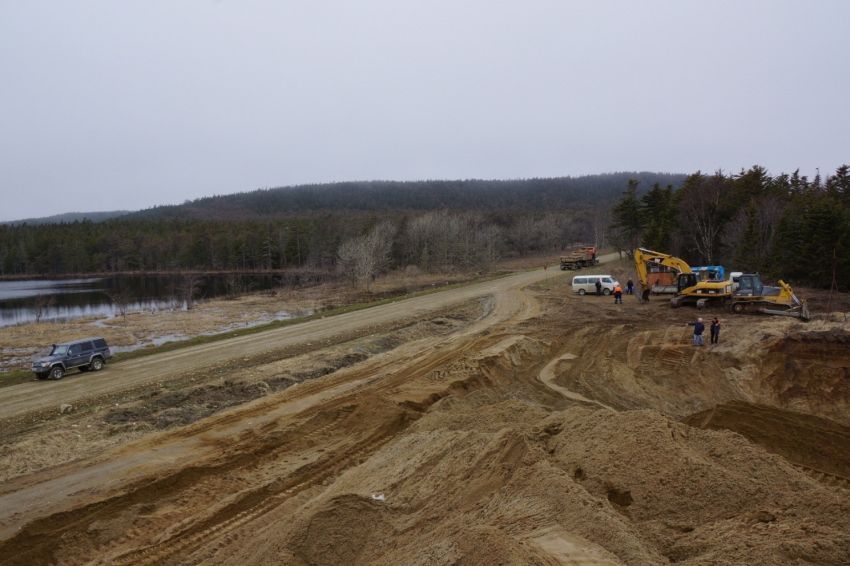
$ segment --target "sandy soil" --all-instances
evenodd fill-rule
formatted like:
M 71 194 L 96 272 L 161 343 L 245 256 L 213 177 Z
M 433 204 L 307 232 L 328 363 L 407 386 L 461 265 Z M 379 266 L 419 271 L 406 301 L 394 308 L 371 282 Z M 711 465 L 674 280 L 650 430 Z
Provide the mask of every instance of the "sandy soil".
M 662 302 L 613 304 L 613 299 L 569 296 L 562 273 L 539 271 L 429 297 L 428 307 L 402 301 L 360 319 L 302 331 L 302 336 L 273 335 L 256 351 L 240 341 L 186 354 L 186 359 L 211 358 L 208 365 L 163 372 L 154 379 L 120 377 L 104 388 L 85 392 L 119 367 L 59 383 L 19 385 L 5 389 L 16 401 L 0 401 L 0 472 L 0 564 L 272 564 L 723 564 L 848 563 L 850 537 L 850 324 L 837 315 L 807 324 L 789 318 L 722 315 L 721 344 L 699 348 L 690 345 L 692 310 L 672 310 Z M 63 414 L 46 386 L 63 388 L 73 407 Z

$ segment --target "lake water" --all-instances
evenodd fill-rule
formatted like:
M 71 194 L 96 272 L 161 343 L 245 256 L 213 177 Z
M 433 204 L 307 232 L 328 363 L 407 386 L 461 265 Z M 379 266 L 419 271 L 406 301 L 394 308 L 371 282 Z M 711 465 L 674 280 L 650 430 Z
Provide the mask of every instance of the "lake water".
M 86 317 L 110 317 L 119 315 L 122 307 L 128 312 L 185 309 L 188 290 L 192 286 L 194 300 L 240 294 L 245 292 L 271 289 L 281 284 L 277 275 L 243 274 L 199 276 L 191 283 L 186 277 L 174 276 L 120 276 L 100 278 L 39 280 L 0 281 L 0 327 L 36 321 L 63 321 Z

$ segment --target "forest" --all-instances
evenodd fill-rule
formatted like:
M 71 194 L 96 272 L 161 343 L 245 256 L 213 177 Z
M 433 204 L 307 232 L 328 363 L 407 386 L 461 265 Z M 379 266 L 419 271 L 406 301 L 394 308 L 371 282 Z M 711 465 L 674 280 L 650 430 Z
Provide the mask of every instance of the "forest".
M 624 194 L 612 211 L 613 237 L 620 248 L 629 249 L 639 246 L 676 255 L 693 264 L 721 264 L 739 271 L 759 272 L 771 277 L 824 288 L 847 290 L 850 283 L 850 167 L 843 165 L 824 179 L 818 174 L 812 180 L 795 173 L 772 176 L 762 167 L 754 166 L 737 174 L 716 173 L 709 175 L 697 172 L 687 177 L 679 189 L 655 183 L 642 194 L 637 180 L 630 181 Z
M 686 176 L 679 174 L 640 172 L 621 172 L 575 177 L 539 178 L 519 180 L 437 180 L 402 182 L 388 181 L 345 182 L 266 189 L 220 196 L 211 196 L 172 206 L 160 206 L 133 213 L 130 217 L 150 219 L 174 218 L 237 219 L 288 217 L 349 211 L 366 212 L 423 211 L 440 210 L 494 212 L 503 211 L 516 213 L 573 209 L 580 205 L 608 205 L 620 195 L 627 180 L 634 179 L 646 186 L 654 182 L 678 186 Z
M 445 181 L 344 183 L 271 189 L 200 199 L 175 206 L 159 207 L 99 222 L 79 221 L 47 225 L 17 224 L 0 226 L 0 276 L 52 275 L 138 271 L 154 272 L 186 270 L 269 270 L 301 268 L 348 271 L 350 261 L 343 259 L 367 243 L 387 254 L 376 263 L 380 270 L 414 265 L 425 270 L 480 269 L 498 258 L 558 250 L 578 240 L 602 240 L 610 208 L 630 178 L 645 184 L 656 182 L 678 186 L 686 176 L 660 173 L 617 173 L 603 175 L 508 181 Z M 375 247 L 376 236 L 393 240 Z
M 772 176 L 759 165 L 735 174 L 696 172 L 690 175 L 631 173 L 518 181 L 447 181 L 343 183 L 271 189 L 201 199 L 174 206 L 158 207 L 99 222 L 86 220 L 47 225 L 19 224 L 0 226 L 0 276 L 16 276 L 196 270 L 235 271 L 298 269 L 321 270 L 365 284 L 384 271 L 414 267 L 424 271 L 482 271 L 500 258 L 558 252 L 579 241 L 628 250 L 641 246 L 678 255 L 693 264 L 723 264 L 740 271 L 758 271 L 770 277 L 827 288 L 845 289 L 850 281 L 850 168 L 844 164 L 829 176 L 810 179 L 797 172 Z

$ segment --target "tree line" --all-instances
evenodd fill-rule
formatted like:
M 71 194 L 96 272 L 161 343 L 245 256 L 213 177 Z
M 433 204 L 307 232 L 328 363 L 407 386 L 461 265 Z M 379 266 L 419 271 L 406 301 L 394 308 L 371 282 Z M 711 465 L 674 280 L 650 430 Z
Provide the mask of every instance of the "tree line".
M 772 176 L 759 165 L 735 174 L 697 172 L 688 176 L 624 177 L 622 173 L 606 177 L 605 199 L 542 198 L 540 190 L 554 190 L 548 180 L 532 180 L 503 194 L 486 185 L 465 187 L 480 203 L 467 210 L 436 205 L 434 210 L 418 210 L 429 200 L 416 200 L 406 208 L 384 209 L 385 203 L 370 205 L 367 193 L 359 209 L 341 210 L 350 203 L 344 199 L 332 210 L 307 210 L 307 204 L 286 214 L 248 214 L 235 218 L 218 218 L 217 208 L 226 200 L 217 197 L 212 211 L 195 208 L 193 213 L 127 216 L 99 222 L 83 221 L 49 225 L 0 225 L 0 275 L 11 276 L 130 272 L 282 270 L 297 268 L 333 273 L 365 285 L 382 272 L 414 266 L 424 271 L 483 270 L 500 258 L 542 253 L 555 253 L 578 241 L 593 242 L 603 248 L 609 241 L 623 250 L 641 246 L 678 255 L 694 265 L 720 263 L 737 270 L 762 272 L 767 276 L 827 287 L 845 288 L 850 280 L 850 169 L 845 164 L 830 176 L 810 179 L 797 173 Z M 499 193 L 511 202 L 524 201 L 522 207 L 497 206 Z M 440 196 L 438 201 L 459 204 L 472 196 L 453 198 Z M 427 182 L 413 184 L 415 193 L 424 187 L 438 186 Z M 370 185 L 375 191 L 386 189 L 379 183 Z
M 415 266 L 426 271 L 472 270 L 484 268 L 499 258 L 559 250 L 577 240 L 592 240 L 607 224 L 607 213 L 603 208 L 540 213 L 430 211 L 416 214 L 399 212 L 380 214 L 329 214 L 304 218 L 253 220 L 167 219 L 136 220 L 116 219 L 96 223 L 87 221 L 45 226 L 21 225 L 0 227 L 0 275 L 9 276 L 201 270 L 214 271 L 245 271 L 308 268 L 357 275 L 363 281 L 385 270 Z
M 679 189 L 655 183 L 647 190 L 640 192 L 640 181 L 630 180 L 624 193 L 612 212 L 617 243 L 623 250 L 641 246 L 681 257 L 693 265 L 721 264 L 739 271 L 760 272 L 770 277 L 790 280 L 826 288 L 834 287 L 846 290 L 850 281 L 850 167 L 843 165 L 824 179 L 819 174 L 811 179 L 796 172 L 771 176 L 764 167 L 754 166 L 737 174 L 718 172 L 708 175 L 699 171 L 687 177 Z
M 505 181 L 442 181 L 341 183 L 280 188 L 199 199 L 181 205 L 155 208 L 98 222 L 86 220 L 49 224 L 16 223 L 0 225 L 0 276 L 201 270 L 242 271 L 305 268 L 359 274 L 356 279 L 367 280 L 377 272 L 414 265 L 425 271 L 482 268 L 499 258 L 559 250 L 576 241 L 603 241 L 608 223 L 608 211 L 629 178 L 678 186 L 685 175 L 658 173 L 615 173 L 602 175 Z M 365 250 L 384 259 L 366 260 Z

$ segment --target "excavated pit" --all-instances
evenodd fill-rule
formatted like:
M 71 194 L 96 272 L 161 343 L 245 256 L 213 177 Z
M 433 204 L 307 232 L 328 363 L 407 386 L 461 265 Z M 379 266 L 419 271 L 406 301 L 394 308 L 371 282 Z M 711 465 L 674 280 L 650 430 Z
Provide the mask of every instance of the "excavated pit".
M 733 431 L 772 452 L 780 455 L 792 463 L 845 480 L 850 488 L 850 428 L 830 420 L 814 416 L 741 401 L 733 401 L 687 417 L 684 422 L 697 428 Z

